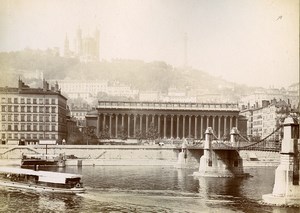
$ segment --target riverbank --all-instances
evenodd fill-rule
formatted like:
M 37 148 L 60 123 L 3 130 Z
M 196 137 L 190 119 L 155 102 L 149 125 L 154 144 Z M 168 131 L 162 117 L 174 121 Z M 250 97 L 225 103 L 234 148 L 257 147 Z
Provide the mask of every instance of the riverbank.
M 163 146 L 153 145 L 127 145 L 123 146 L 115 145 L 55 145 L 49 145 L 48 147 L 40 145 L 26 146 L 9 146 L 0 146 L 0 166 L 15 166 L 20 165 L 22 154 L 34 154 L 38 153 L 57 154 L 63 153 L 67 156 L 72 156 L 72 159 L 67 159 L 66 164 L 68 166 L 113 166 L 111 165 L 120 166 L 175 166 L 178 160 L 180 149 L 170 145 Z M 243 159 L 243 167 L 278 166 L 280 157 L 279 153 L 262 151 L 245 151 L 243 150 L 239 152 L 242 159 Z M 202 154 L 203 150 L 195 150 L 192 152 L 188 152 L 186 161 L 190 168 L 199 168 L 199 161 Z

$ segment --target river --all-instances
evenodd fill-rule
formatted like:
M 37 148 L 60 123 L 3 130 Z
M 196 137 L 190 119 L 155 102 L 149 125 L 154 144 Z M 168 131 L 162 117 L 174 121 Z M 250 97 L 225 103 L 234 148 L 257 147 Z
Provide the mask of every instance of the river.
M 254 177 L 244 178 L 193 178 L 192 173 L 196 170 L 186 169 L 179 169 L 165 166 L 161 167 L 157 166 L 138 167 L 134 166 L 99 166 L 71 167 L 72 166 L 62 169 L 58 169 L 62 172 L 81 173 L 83 176 L 83 182 L 87 190 L 86 193 L 78 195 L 67 195 L 47 193 L 40 193 L 32 191 L 24 191 L 0 188 L 0 212 L 115 212 L 149 212 L 153 213 L 162 212 L 220 212 L 224 213 L 229 212 L 249 212 L 296 213 L 300 213 L 300 208 L 296 207 L 279 207 L 263 205 L 260 200 L 263 194 L 271 193 L 273 188 L 274 180 L 275 167 L 255 167 L 244 169 Z

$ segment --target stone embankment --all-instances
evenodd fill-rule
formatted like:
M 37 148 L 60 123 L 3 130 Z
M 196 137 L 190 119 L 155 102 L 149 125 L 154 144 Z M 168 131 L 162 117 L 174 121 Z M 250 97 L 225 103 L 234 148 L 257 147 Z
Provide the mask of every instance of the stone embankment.
M 160 146 L 156 145 L 125 145 L 121 146 L 117 145 L 48 145 L 46 150 L 46 145 L 17 146 L 7 145 L 0 145 L 0 165 L 20 165 L 22 154 L 40 154 L 44 153 L 51 154 L 58 154 L 63 153 L 69 157 L 66 162 L 66 165 L 70 165 L 74 166 L 79 165 L 140 165 L 176 165 L 180 150 L 171 145 Z M 272 152 L 250 151 L 240 151 L 240 154 L 244 162 L 244 166 L 277 166 L 279 163 L 279 153 Z M 187 154 L 187 161 L 191 162 L 191 167 L 199 167 L 200 158 L 203 153 L 200 151 L 195 151 Z

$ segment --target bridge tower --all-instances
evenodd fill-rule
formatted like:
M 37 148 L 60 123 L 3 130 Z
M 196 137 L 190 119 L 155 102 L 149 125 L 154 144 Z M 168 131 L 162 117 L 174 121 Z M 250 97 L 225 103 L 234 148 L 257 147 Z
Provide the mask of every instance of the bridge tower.
M 262 196 L 264 202 L 269 204 L 282 205 L 300 205 L 300 186 L 299 173 L 299 152 L 298 148 L 299 128 L 299 124 L 295 123 L 292 117 L 289 116 L 285 119 L 284 124 L 284 137 L 282 141 L 281 151 L 280 156 L 280 163 L 276 170 L 275 175 L 275 181 L 272 194 L 267 194 Z
M 205 133 L 204 155 L 200 159 L 199 172 L 194 172 L 194 176 L 220 177 L 242 177 L 248 175 L 243 172 L 243 161 L 235 147 L 228 146 L 228 148 L 223 148 L 227 146 L 213 146 L 212 142 L 213 134 L 213 129 L 210 127 L 208 127 Z M 231 131 L 231 143 L 233 144 L 237 143 L 235 141 L 237 132 L 235 131 Z

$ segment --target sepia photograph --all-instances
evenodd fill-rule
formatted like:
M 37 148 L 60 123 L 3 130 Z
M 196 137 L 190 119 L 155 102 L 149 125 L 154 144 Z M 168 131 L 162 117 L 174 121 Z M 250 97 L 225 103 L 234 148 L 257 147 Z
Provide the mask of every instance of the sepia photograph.
M 0 212 L 21 212 L 140 213 L 230 213 L 234 212 L 255 213 L 300 213 L 300 172 L 299 31 L 299 0 L 26 0 L 0 0 Z

